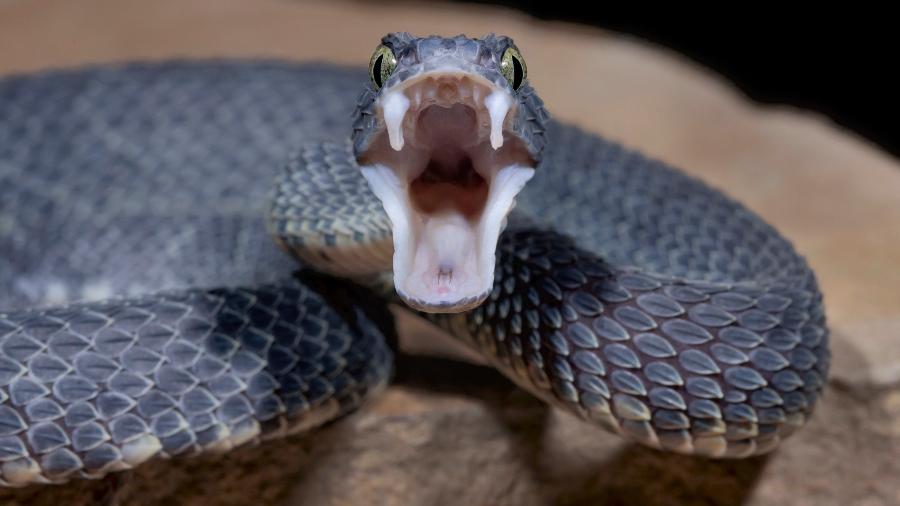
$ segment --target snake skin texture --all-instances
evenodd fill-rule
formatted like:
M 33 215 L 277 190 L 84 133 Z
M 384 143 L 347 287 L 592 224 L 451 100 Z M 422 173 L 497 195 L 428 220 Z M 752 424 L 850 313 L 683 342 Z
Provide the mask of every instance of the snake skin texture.
M 293 277 L 298 262 L 279 250 L 269 233 L 287 250 L 299 249 L 298 231 L 321 230 L 320 253 L 339 238 L 383 243 L 387 221 L 355 166 L 347 130 L 365 74 L 359 69 L 260 61 L 194 61 L 110 66 L 8 78 L 0 81 L 0 310 L 0 485 L 50 483 L 130 468 L 151 457 L 215 451 L 316 426 L 354 408 L 387 383 L 391 372 L 390 327 L 383 304 L 363 288 Z M 736 202 L 673 169 L 574 128 L 552 122 L 541 170 L 519 198 L 520 215 L 501 238 L 494 291 L 484 305 L 464 315 L 434 317 L 436 322 L 481 351 L 514 381 L 550 402 L 634 440 L 673 451 L 718 456 L 744 456 L 769 451 L 807 419 L 827 377 L 829 351 L 821 297 L 811 270 L 778 233 Z M 322 207 L 291 192 L 315 180 Z M 354 230 L 341 216 L 356 217 L 365 208 L 367 223 Z M 320 222 L 297 224 L 315 208 Z
M 820 301 L 814 293 L 801 288 L 718 282 L 704 283 L 608 264 L 551 231 L 542 234 L 529 229 L 505 235 L 500 246 L 502 268 L 488 301 L 465 317 L 465 323 L 446 327 L 487 353 L 502 371 L 543 399 L 635 441 L 660 449 L 718 457 L 744 457 L 770 451 L 805 422 L 824 384 L 829 360 Z
M 539 178 L 524 190 L 518 208 L 499 244 L 494 289 L 484 304 L 464 315 L 424 315 L 484 355 L 513 381 L 546 401 L 637 442 L 665 450 L 716 457 L 744 457 L 768 452 L 806 422 L 824 385 L 830 361 L 822 298 L 812 272 L 784 239 L 748 210 L 702 183 L 664 165 L 573 128 L 554 124 L 550 133 L 556 141 Z M 332 219 L 346 220 L 378 201 L 366 184 L 354 176 L 358 171 L 346 145 L 329 144 L 305 149 L 280 178 L 271 216 L 273 232 L 291 247 L 302 249 L 289 230 L 292 220 L 311 220 L 310 229 L 325 230 Z M 317 222 L 316 213 L 306 212 L 294 196 L 313 184 L 330 194 L 327 217 Z M 570 230 L 577 242 L 559 232 L 568 223 L 584 223 L 583 230 Z M 387 225 L 372 218 L 370 234 Z M 566 177 L 554 177 L 552 172 L 565 170 Z
M 0 280 L 0 484 L 14 486 L 100 476 L 109 471 L 127 469 L 156 454 L 165 457 L 212 451 L 313 427 L 347 411 L 387 383 L 393 365 L 385 329 L 371 313 L 374 297 L 358 289 L 329 290 L 292 278 L 297 263 L 280 252 L 265 230 L 264 214 L 273 179 L 293 148 L 316 132 L 331 139 L 346 135 L 347 121 L 364 72 L 263 62 L 175 62 L 157 65 L 130 65 L 7 78 L 0 85 Z

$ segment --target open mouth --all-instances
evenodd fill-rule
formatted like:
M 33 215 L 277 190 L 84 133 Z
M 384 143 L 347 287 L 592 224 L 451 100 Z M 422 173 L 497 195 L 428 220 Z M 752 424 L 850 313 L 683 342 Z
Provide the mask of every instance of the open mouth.
M 359 158 L 364 176 L 384 207 L 392 224 L 394 248 L 393 270 L 395 287 L 406 303 L 415 308 L 433 312 L 454 312 L 468 309 L 481 303 L 492 288 L 497 240 L 517 195 L 534 173 L 534 161 L 521 141 L 507 128 L 512 121 L 515 102 L 509 92 L 479 77 L 464 73 L 432 72 L 407 81 L 383 93 L 379 105 L 385 128 Z

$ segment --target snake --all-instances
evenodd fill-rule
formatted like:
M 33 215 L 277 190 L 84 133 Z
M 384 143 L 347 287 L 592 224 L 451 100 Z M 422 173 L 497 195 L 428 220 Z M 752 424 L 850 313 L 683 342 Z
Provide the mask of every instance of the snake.
M 225 451 L 315 429 L 363 406 L 390 384 L 397 341 L 390 307 L 406 306 L 478 352 L 510 380 L 547 403 L 627 440 L 665 451 L 716 458 L 740 458 L 771 452 L 809 419 L 826 382 L 830 358 L 822 295 L 812 269 L 786 238 L 745 206 L 685 172 L 579 128 L 552 120 L 531 82 L 521 50 L 507 36 L 447 37 L 393 33 L 383 37 L 365 68 L 261 59 L 203 59 L 105 64 L 8 76 L 0 84 L 0 486 L 60 483 L 134 468 L 147 460 Z

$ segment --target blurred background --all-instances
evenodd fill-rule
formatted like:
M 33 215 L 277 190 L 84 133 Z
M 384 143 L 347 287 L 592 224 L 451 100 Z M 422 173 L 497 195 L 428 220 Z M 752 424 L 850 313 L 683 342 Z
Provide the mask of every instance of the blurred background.
M 763 5 L 737 9 L 730 5 L 704 9 L 680 5 L 677 9 L 634 9 L 630 12 L 600 7 L 596 3 L 537 0 L 475 0 L 467 3 L 495 4 L 515 8 L 542 19 L 559 20 L 595 26 L 644 39 L 669 48 L 721 74 L 755 101 L 770 104 L 788 104 L 817 112 L 879 144 L 896 156 L 900 155 L 900 133 L 894 120 L 900 113 L 900 74 L 895 67 L 898 39 L 893 16 L 875 11 L 818 8 L 810 9 L 767 8 Z
M 874 142 L 895 155 L 900 155 L 900 137 L 892 119 L 900 115 L 900 102 L 895 95 L 900 87 L 900 75 L 895 70 L 897 39 L 893 16 L 876 10 L 832 8 L 794 9 L 766 6 L 701 8 L 684 5 L 623 10 L 591 2 L 547 0 L 456 0 L 454 10 L 472 12 L 471 7 L 502 6 L 535 18 L 599 27 L 614 34 L 652 42 L 715 71 L 756 102 L 767 104 L 786 104 L 818 113 Z M 52 53 L 54 63 L 78 60 L 63 55 L 91 54 L 90 60 L 144 56 L 143 46 L 152 40 L 156 57 L 182 53 L 171 48 L 207 47 L 197 53 L 207 53 L 216 48 L 234 54 L 236 47 L 272 47 L 281 55 L 294 57 L 318 54 L 334 58 L 334 40 L 346 40 L 349 47 L 356 47 L 353 40 L 369 42 L 351 18 L 343 17 L 316 48 L 298 48 L 277 27 L 296 22 L 290 16 L 306 4 L 321 3 L 298 0 L 244 2 L 237 0 L 190 0 L 182 2 L 118 2 L 106 0 L 0 0 L 0 69 L 29 69 Z M 369 19 L 373 34 L 395 29 L 413 30 L 427 24 L 394 15 L 392 23 L 384 23 L 385 16 L 370 16 L 380 4 L 389 12 L 419 12 L 427 5 L 449 5 L 445 2 L 360 2 L 356 12 Z M 487 20 L 498 12 L 481 11 L 476 16 L 490 26 L 500 26 Z M 223 32 L 239 26 L 240 33 L 231 32 L 227 40 Z M 294 8 L 273 8 L 273 4 L 292 4 Z M 473 28 L 457 24 L 459 31 Z

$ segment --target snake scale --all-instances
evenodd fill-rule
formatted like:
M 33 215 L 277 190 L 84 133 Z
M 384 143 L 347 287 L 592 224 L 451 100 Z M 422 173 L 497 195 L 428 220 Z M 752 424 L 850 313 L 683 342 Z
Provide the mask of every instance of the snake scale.
M 743 457 L 770 451 L 808 419 L 826 380 L 830 358 L 822 299 L 813 272 L 785 239 L 745 207 L 680 171 L 577 128 L 549 120 L 526 77 L 521 56 L 507 37 L 422 39 L 398 33 L 385 38 L 367 77 L 359 68 L 260 60 L 206 60 L 106 65 L 0 79 L 0 485 L 62 482 L 131 468 L 154 456 L 171 457 L 217 451 L 313 428 L 354 409 L 386 386 L 392 371 L 392 329 L 382 282 L 360 274 L 373 268 L 390 270 L 392 223 L 360 172 L 359 155 L 379 132 L 391 146 L 376 106 L 392 85 L 427 71 L 428 56 L 448 55 L 520 102 L 504 140 L 540 161 L 498 241 L 489 290 L 466 312 L 425 315 L 477 350 L 515 382 L 551 404 L 632 440 L 664 450 L 716 457 Z M 348 271 L 355 282 L 298 274 L 298 260 L 309 267 Z M 451 268 L 440 264 L 436 280 L 446 285 Z M 348 117 L 357 119 L 351 143 Z

